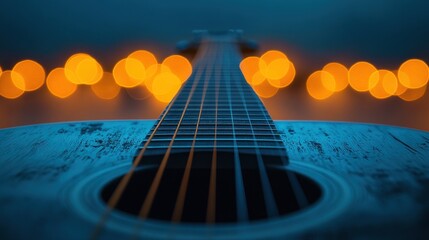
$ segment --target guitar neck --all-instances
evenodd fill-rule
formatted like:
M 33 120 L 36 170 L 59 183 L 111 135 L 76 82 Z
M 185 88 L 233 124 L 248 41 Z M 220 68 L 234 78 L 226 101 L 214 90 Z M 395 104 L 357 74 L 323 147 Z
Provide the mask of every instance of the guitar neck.
M 193 62 L 193 73 L 178 94 L 163 112 L 157 122 L 146 137 L 142 145 L 146 145 L 145 156 L 156 156 L 161 155 L 170 147 L 172 154 L 188 154 L 190 148 L 194 148 L 197 152 L 205 153 L 208 157 L 216 150 L 225 154 L 240 154 L 253 155 L 258 154 L 267 156 L 265 162 L 271 164 L 284 164 L 287 159 L 284 145 L 272 120 L 259 98 L 245 80 L 239 68 L 242 57 L 240 52 L 237 38 L 229 33 L 224 35 L 206 36 L 201 42 L 196 56 Z M 160 159 L 147 157 L 142 163 L 158 163 Z M 205 167 L 211 161 L 200 161 L 201 166 Z M 224 162 L 226 168 L 232 163 Z

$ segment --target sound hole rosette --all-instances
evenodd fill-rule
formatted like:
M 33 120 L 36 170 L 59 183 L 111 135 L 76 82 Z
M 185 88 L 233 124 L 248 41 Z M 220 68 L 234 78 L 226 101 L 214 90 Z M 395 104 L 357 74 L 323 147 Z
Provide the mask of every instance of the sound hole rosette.
M 293 236 L 310 230 L 340 217 L 352 203 L 354 192 L 350 184 L 343 178 L 327 170 L 305 163 L 291 161 L 289 165 L 277 168 L 295 172 L 304 176 L 317 183 L 321 189 L 322 194 L 319 200 L 313 204 L 299 211 L 274 218 L 248 222 L 206 224 L 190 223 L 185 222 L 178 224 L 150 218 L 143 220 L 121 211 L 111 211 L 103 227 L 104 233 L 118 232 L 126 235 L 136 233 L 136 227 L 140 228 L 139 236 L 146 238 L 161 238 L 192 239 L 202 237 L 209 237 L 213 239 L 224 238 L 250 239 L 255 238 L 267 238 Z M 106 184 L 126 173 L 130 170 L 131 164 L 124 164 L 97 172 L 68 187 L 64 192 L 64 197 L 72 211 L 96 227 L 107 207 L 100 194 Z M 141 167 L 139 171 L 150 169 L 150 167 Z

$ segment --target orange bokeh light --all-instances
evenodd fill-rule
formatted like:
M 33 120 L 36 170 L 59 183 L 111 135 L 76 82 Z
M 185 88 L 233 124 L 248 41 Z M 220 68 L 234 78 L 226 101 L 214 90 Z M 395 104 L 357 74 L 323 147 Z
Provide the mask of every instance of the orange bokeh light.
M 103 70 L 100 64 L 92 57 L 88 54 L 84 53 L 78 53 L 71 56 L 67 61 L 65 65 L 64 69 L 66 69 L 65 73 L 68 80 L 75 84 L 82 84 L 91 85 L 96 83 L 102 78 L 103 74 Z
M 324 66 L 322 70 L 327 72 L 331 74 L 334 77 L 336 84 L 335 92 L 339 92 L 343 90 L 347 87 L 349 83 L 348 78 L 348 70 L 345 66 L 340 63 L 335 62 L 331 62 Z
M 169 68 L 168 67 L 163 65 L 164 64 L 156 64 L 158 65 L 154 65 L 149 68 L 148 71 L 152 71 L 151 68 L 155 69 L 156 70 L 155 75 L 151 77 L 146 79 L 144 83 L 144 84 L 149 91 L 152 92 L 152 87 L 155 76 L 161 73 L 167 72 L 171 72 Z
M 51 94 L 57 97 L 62 98 L 66 98 L 73 94 L 76 90 L 78 86 L 74 83 L 69 81 L 66 75 L 67 69 L 61 68 L 56 68 L 51 71 L 47 77 L 46 82 L 47 87 Z
M 178 76 L 173 73 L 169 72 L 164 72 L 156 75 L 152 83 L 152 92 L 156 99 L 162 102 L 163 102 L 167 103 L 171 101 L 180 89 L 182 84 L 181 80 Z
M 134 58 L 129 58 L 129 57 L 125 59 L 125 69 L 128 76 L 134 79 L 136 79 L 143 82 L 145 80 L 146 76 L 146 69 L 143 63 L 138 60 Z
M 0 95 L 6 98 L 11 99 L 15 99 L 19 97 L 24 93 L 25 85 L 25 81 L 23 77 L 18 73 L 9 70 L 5 70 L 0 76 Z
M 242 73 L 247 82 L 251 85 L 253 85 L 252 82 L 253 82 L 252 79 L 256 72 L 257 73 L 259 70 L 259 57 L 251 56 L 252 57 L 247 57 L 245 58 L 241 61 L 239 66 Z
M 420 88 L 414 89 L 408 89 L 403 93 L 400 95 L 399 96 L 402 100 L 407 101 L 414 101 L 419 99 L 423 97 L 425 94 L 427 87 L 427 85 L 424 86 Z
M 127 73 L 126 68 L 126 63 L 127 59 L 122 59 L 115 65 L 113 70 L 113 74 L 115 81 L 119 86 L 127 88 L 131 88 L 139 85 L 143 83 L 145 79 L 138 79 L 134 78 Z
M 16 86 L 19 87 L 19 83 L 23 79 L 25 83 L 25 88 L 20 90 L 29 91 L 33 91 L 38 89 L 44 84 L 45 80 L 45 71 L 43 67 L 38 63 L 32 60 L 24 60 L 19 62 L 13 67 L 12 71 L 20 74 L 19 75 L 13 74 L 12 75 L 12 81 L 17 82 Z M 14 77 L 17 76 L 17 78 Z
M 398 70 L 398 77 L 401 84 L 408 88 L 416 89 L 424 86 L 428 83 L 429 77 L 429 68 L 425 62 L 421 60 L 417 59 L 411 59 L 406 61 L 402 64 Z
M 250 85 L 252 86 L 256 86 L 264 82 L 265 80 L 266 82 L 266 77 L 259 71 L 257 71 L 252 77 Z
M 289 66 L 287 67 L 288 69 L 287 73 L 281 78 L 279 79 L 273 79 L 269 78 L 267 79 L 270 84 L 275 87 L 279 88 L 283 88 L 288 86 L 292 83 L 294 79 L 296 74 L 296 70 L 292 62 L 288 60 L 288 64 Z
M 330 72 L 322 71 L 316 71 L 309 76 L 306 83 L 306 87 L 309 94 L 314 98 L 318 100 L 321 100 L 326 99 L 331 96 L 334 92 L 336 88 L 336 82 L 334 76 L 329 73 Z
M 129 75 L 134 78 L 138 79 L 142 79 L 149 78 L 155 75 L 156 71 L 156 68 L 150 68 L 151 66 L 159 64 L 154 54 L 148 51 L 144 50 L 137 50 L 128 55 L 126 63 L 126 70 Z M 149 71 L 149 67 L 150 69 L 152 71 Z
M 261 72 L 266 78 L 273 79 L 277 80 L 283 78 L 287 73 L 289 69 L 289 61 L 286 55 L 283 53 L 279 51 L 275 50 L 270 50 L 263 54 L 259 59 L 259 69 Z
M 348 77 L 350 86 L 355 90 L 359 92 L 363 92 L 367 91 L 371 88 L 370 84 L 369 79 L 372 73 L 373 73 L 378 70 L 370 63 L 361 61 L 356 63 L 351 67 L 350 68 L 348 72 Z
M 101 80 L 95 84 L 91 85 L 91 89 L 94 93 L 97 96 L 102 99 L 104 99 L 108 100 L 113 99 L 118 96 L 119 92 L 120 92 L 120 88 L 116 83 L 115 81 L 112 73 L 105 72 Z
M 296 74 L 296 70 L 293 64 L 284 53 L 276 50 L 271 50 L 266 52 L 260 57 L 253 56 L 244 58 L 240 63 L 240 69 L 245 79 L 253 88 L 259 97 L 268 98 L 274 96 L 278 92 L 279 88 L 283 88 L 289 86 L 293 81 Z
M 396 76 L 398 80 L 398 86 L 396 91 L 394 95 L 398 96 L 403 94 L 408 88 L 401 84 L 401 83 L 398 78 L 397 73 L 396 71 Z
M 173 73 L 182 81 L 180 82 L 184 82 L 191 76 L 192 72 L 192 66 L 190 62 L 185 57 L 178 55 L 172 55 L 168 57 L 162 62 L 162 65 L 168 67 L 171 71 Z
M 264 98 L 268 98 L 272 97 L 278 92 L 278 88 L 273 86 L 267 81 L 265 80 L 266 81 L 262 81 L 262 83 L 253 86 L 253 89 L 258 96 Z
M 389 97 L 395 94 L 398 88 L 398 81 L 394 73 L 388 70 L 381 69 L 371 74 L 370 79 L 369 78 L 371 88 L 369 90 L 370 94 L 374 97 L 378 99 L 384 99 Z

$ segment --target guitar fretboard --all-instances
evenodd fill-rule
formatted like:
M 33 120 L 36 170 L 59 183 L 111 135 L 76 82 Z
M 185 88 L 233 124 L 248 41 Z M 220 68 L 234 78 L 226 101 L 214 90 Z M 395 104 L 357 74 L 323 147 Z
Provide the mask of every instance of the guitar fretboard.
M 226 158 L 233 158 L 239 155 L 254 156 L 258 154 L 264 156 L 264 164 L 284 164 L 287 159 L 286 150 L 278 132 L 271 118 L 259 98 L 245 80 L 239 68 L 240 62 L 242 58 L 237 40 L 229 35 L 215 35 L 202 41 L 193 63 L 193 73 L 175 98 L 164 111 L 143 142 L 142 146 L 146 145 L 144 160 L 139 164 L 158 164 L 169 147 L 172 155 L 178 156 L 173 164 L 182 168 L 186 162 L 179 159 L 185 159 L 191 148 L 207 160 L 194 161 L 195 166 L 209 167 L 212 152 L 217 150 L 219 159 Z M 225 160 L 218 163 L 220 167 L 232 167 L 232 161 Z M 243 167 L 253 167 L 251 161 L 245 162 Z

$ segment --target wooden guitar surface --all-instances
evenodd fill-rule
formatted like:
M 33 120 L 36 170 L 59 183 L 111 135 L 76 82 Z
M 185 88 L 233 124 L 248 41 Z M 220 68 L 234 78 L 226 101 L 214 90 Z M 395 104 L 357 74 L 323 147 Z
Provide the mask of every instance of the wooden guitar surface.
M 173 232 L 176 239 L 205 238 L 273 238 L 289 236 L 330 238 L 334 237 L 373 238 L 426 238 L 429 234 L 429 133 L 410 129 L 379 125 L 343 123 L 283 121 L 275 121 L 287 149 L 290 163 L 286 168 L 309 176 L 322 186 L 322 199 L 311 208 L 293 223 L 288 222 L 289 215 L 272 221 L 263 220 L 237 226 L 230 224 L 212 226 L 193 224 L 180 224 L 169 231 L 164 230 L 172 227 L 170 223 L 148 219 L 140 233 L 143 238 L 169 238 Z M 154 120 L 131 120 L 127 121 L 74 122 L 34 125 L 0 130 L 0 234 L 3 239 L 80 239 L 89 237 L 100 214 L 95 206 L 103 205 L 84 193 L 86 179 L 96 177 L 99 172 L 106 169 L 129 168 L 133 156 L 142 140 L 153 124 Z M 101 238 L 114 238 L 123 237 L 124 232 L 116 231 L 114 222 L 106 229 Z M 325 184 L 323 179 L 331 179 L 334 185 Z M 321 203 L 325 202 L 323 207 L 317 208 Z

